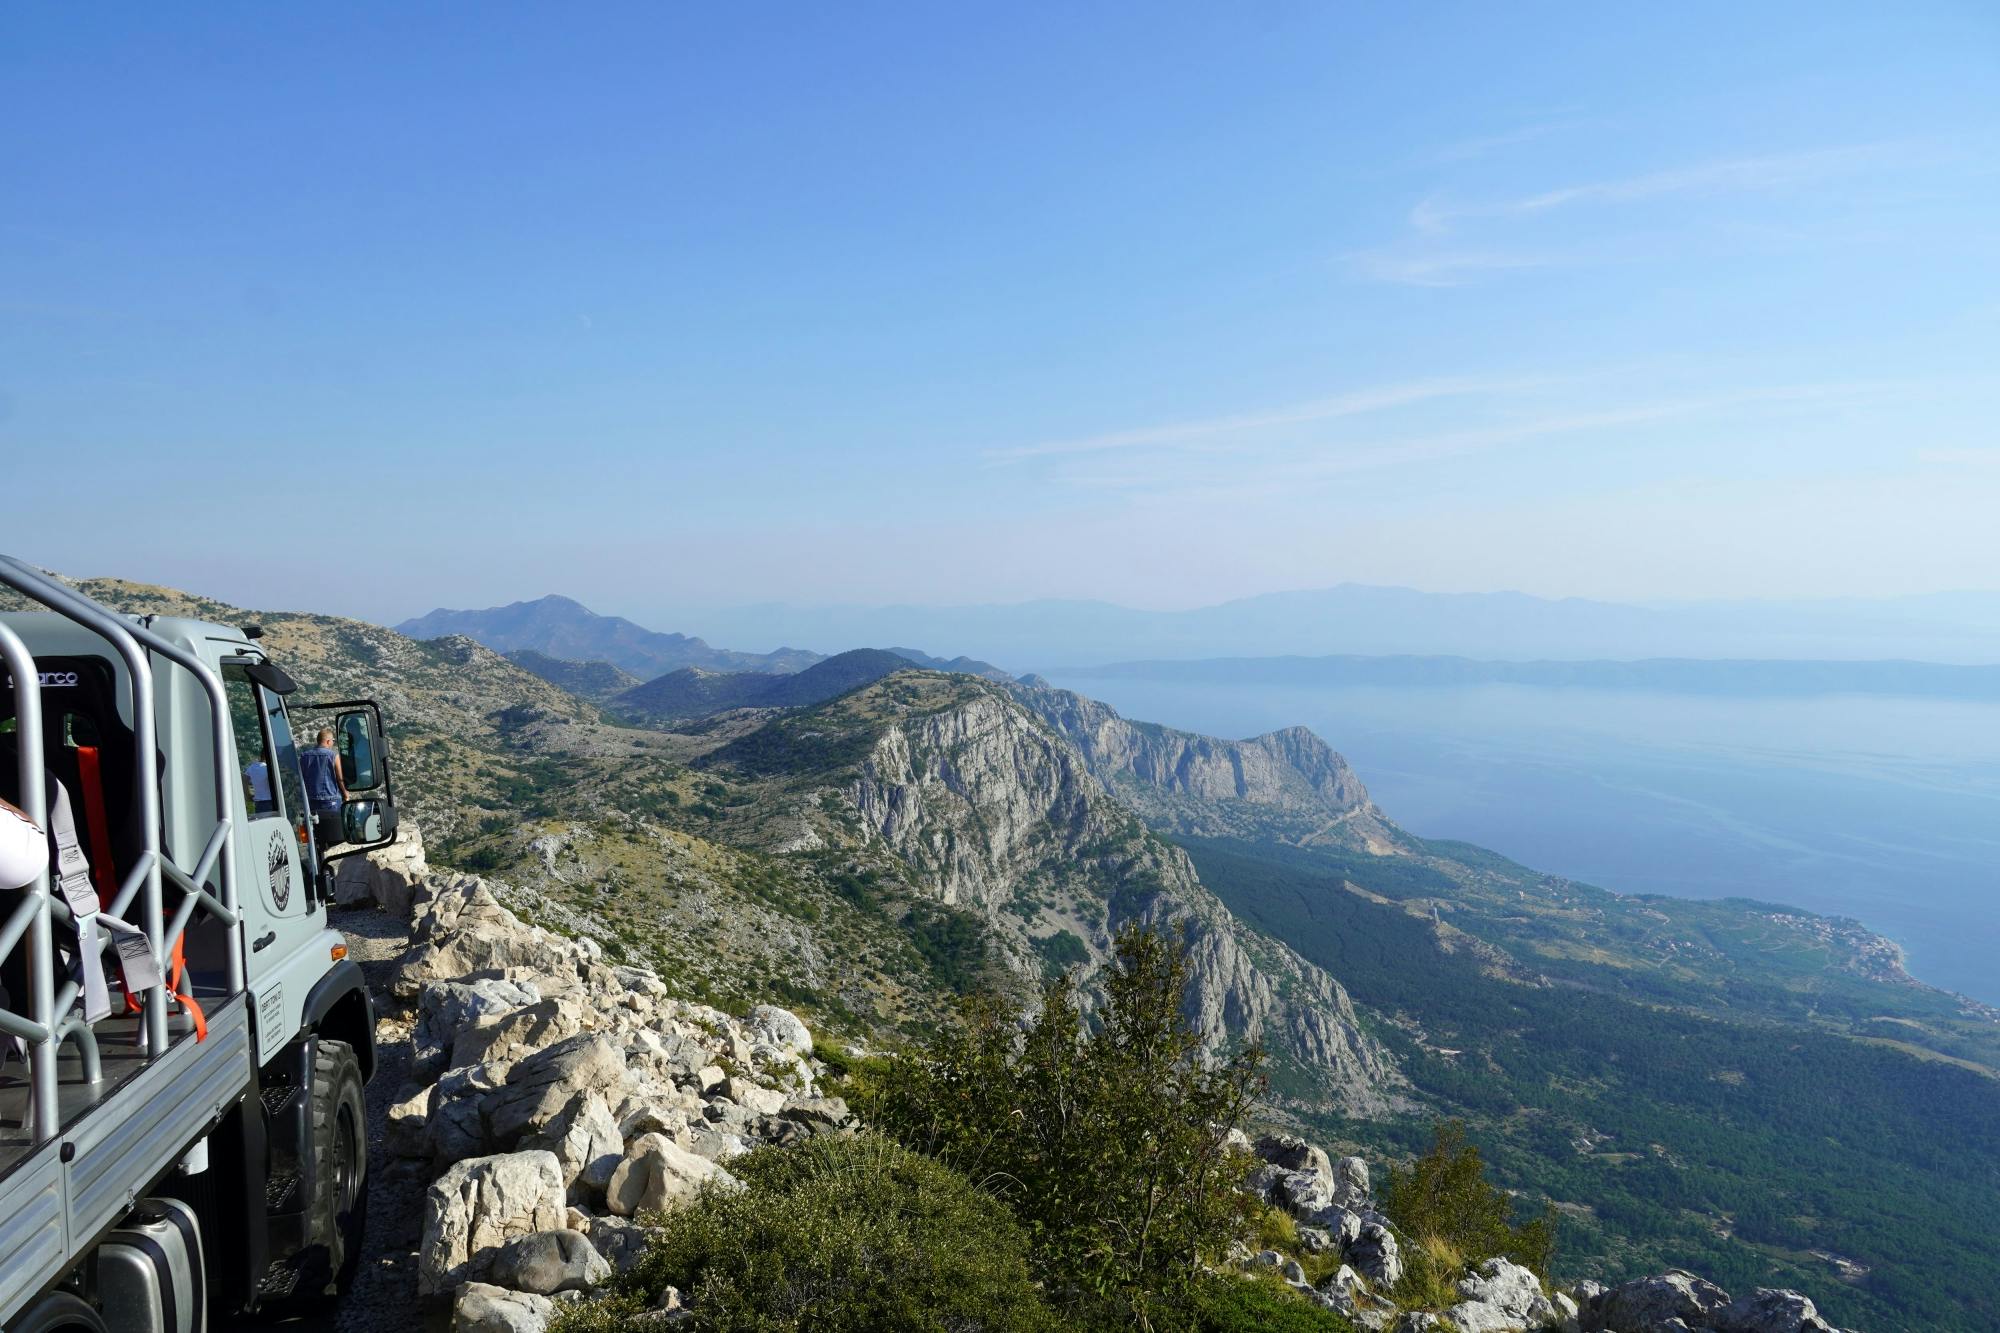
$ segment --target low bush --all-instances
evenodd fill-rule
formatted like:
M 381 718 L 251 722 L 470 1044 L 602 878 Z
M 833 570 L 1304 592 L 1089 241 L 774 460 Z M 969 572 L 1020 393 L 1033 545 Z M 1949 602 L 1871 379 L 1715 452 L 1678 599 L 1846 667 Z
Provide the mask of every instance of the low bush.
M 817 1138 L 795 1149 L 762 1149 L 729 1164 L 746 1188 L 736 1193 L 707 1188 L 696 1199 L 665 1214 L 645 1256 L 606 1298 L 563 1313 L 550 1333 L 618 1333 L 650 1326 L 637 1321 L 671 1285 L 693 1309 L 688 1333 L 1051 1333 L 1058 1328 L 1028 1272 L 1025 1237 L 1004 1206 L 943 1165 L 873 1136 Z
M 1448 1289 L 1467 1263 L 1502 1254 L 1546 1278 L 1553 1252 L 1555 1225 L 1553 1210 L 1545 1208 L 1540 1215 L 1519 1224 L 1513 1221 L 1514 1199 L 1486 1179 L 1479 1149 L 1467 1141 L 1465 1126 L 1461 1121 L 1446 1121 L 1435 1127 L 1433 1146 L 1408 1168 L 1392 1170 L 1383 1194 L 1383 1210 L 1412 1241 L 1406 1257 L 1406 1274 L 1400 1289 L 1407 1304 L 1422 1305 L 1437 1292 Z
M 1312 1305 L 1273 1281 L 1216 1275 L 1197 1285 L 1193 1293 L 1193 1333 L 1354 1333 L 1354 1325 L 1339 1315 Z
M 1227 1151 L 1222 1132 L 1238 1123 L 1262 1084 L 1260 1051 L 1253 1048 L 1226 1062 L 1211 1065 L 1180 1008 L 1188 974 L 1184 950 L 1156 934 L 1131 929 L 1116 942 L 1116 964 L 1104 978 L 1105 1001 L 1091 1021 L 1067 975 L 1044 991 L 1041 1013 L 1024 1030 L 1015 1012 L 997 1001 L 972 1004 L 921 1052 L 898 1056 L 868 1089 L 863 1116 L 914 1150 L 937 1155 L 1004 1199 L 1029 1233 L 1032 1263 L 1059 1307 L 1086 1327 L 1182 1328 L 1203 1259 L 1214 1260 L 1246 1229 L 1251 1202 L 1236 1189 L 1245 1164 Z

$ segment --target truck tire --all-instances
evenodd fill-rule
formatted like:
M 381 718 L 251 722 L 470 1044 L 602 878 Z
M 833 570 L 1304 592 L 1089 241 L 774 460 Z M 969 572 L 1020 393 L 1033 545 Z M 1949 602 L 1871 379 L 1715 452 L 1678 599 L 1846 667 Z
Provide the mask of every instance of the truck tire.
M 14 1333 L 108 1333 L 107 1325 L 97 1311 L 73 1293 L 50 1293 L 10 1326 Z
M 322 1037 L 316 1041 L 312 1075 L 310 1149 L 314 1195 L 310 1202 L 308 1242 L 293 1261 L 299 1272 L 292 1298 L 308 1304 L 345 1291 L 360 1261 L 366 1218 L 366 1116 L 361 1069 L 350 1044 Z

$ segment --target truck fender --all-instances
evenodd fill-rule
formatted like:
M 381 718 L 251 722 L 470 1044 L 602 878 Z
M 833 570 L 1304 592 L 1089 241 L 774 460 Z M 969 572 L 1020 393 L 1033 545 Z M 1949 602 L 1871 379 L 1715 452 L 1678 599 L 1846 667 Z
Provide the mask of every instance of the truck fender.
M 347 1043 L 355 1052 L 364 1081 L 372 1078 L 376 1063 L 373 1003 L 360 968 L 353 960 L 342 958 L 315 982 L 306 999 L 303 1012 L 303 1024 L 306 1029 L 319 1035 Z

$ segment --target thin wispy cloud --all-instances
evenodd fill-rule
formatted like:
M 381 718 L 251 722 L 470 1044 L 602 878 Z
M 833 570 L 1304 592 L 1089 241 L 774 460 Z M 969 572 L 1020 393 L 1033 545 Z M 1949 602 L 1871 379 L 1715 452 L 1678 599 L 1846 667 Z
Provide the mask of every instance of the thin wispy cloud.
M 1428 161 L 1434 164 L 1453 164 L 1472 160 L 1594 123 L 1582 118 L 1562 118 L 1527 124 L 1509 131 L 1466 139 L 1443 147 L 1430 154 Z
M 1554 255 L 1481 251 L 1448 251 L 1432 253 L 1392 253 L 1380 251 L 1362 251 L 1347 256 L 1348 262 L 1360 275 L 1375 280 L 1405 285 L 1442 288 L 1457 286 L 1477 277 L 1494 273 L 1549 267 L 1568 261 L 1563 257 Z
M 1910 391 L 1909 384 L 1887 381 L 1766 385 L 1713 394 L 1695 394 L 1519 413 L 1520 407 L 1488 409 L 1489 420 L 1450 429 L 1395 436 L 1375 431 L 1256 443 L 1240 442 L 1225 455 L 1179 449 L 1164 443 L 1154 448 L 1054 459 L 1050 480 L 1078 490 L 1117 494 L 1132 502 L 1150 505 L 1300 497 L 1341 478 L 1367 472 L 1422 464 L 1505 448 L 1530 446 L 1564 438 L 1706 418 L 1740 417 L 1762 409 L 1839 406 L 1843 411 L 1860 401 Z
M 1363 279 L 1416 286 L 1447 287 L 1499 272 L 1585 263 L 1617 250 L 1616 245 L 1569 243 L 1559 249 L 1548 245 L 1520 244 L 1524 227 L 1543 217 L 1595 207 L 1777 193 L 1823 184 L 1881 170 L 1921 164 L 1928 159 L 1924 146 L 1906 143 L 1873 143 L 1824 147 L 1788 153 L 1717 159 L 1611 179 L 1579 182 L 1501 198 L 1463 200 L 1437 190 L 1413 203 L 1407 215 L 1409 234 L 1397 243 L 1345 255 L 1349 268 Z M 1478 241 L 1475 236 L 1497 232 L 1517 242 L 1512 245 Z
M 1538 379 L 1448 378 L 1374 387 L 1352 391 L 1333 397 L 1260 412 L 1198 419 L 988 451 L 987 460 L 992 463 L 1009 463 L 1042 457 L 1098 453 L 1210 442 L 1280 428 L 1381 412 L 1441 399 L 1513 391 L 1546 381 Z

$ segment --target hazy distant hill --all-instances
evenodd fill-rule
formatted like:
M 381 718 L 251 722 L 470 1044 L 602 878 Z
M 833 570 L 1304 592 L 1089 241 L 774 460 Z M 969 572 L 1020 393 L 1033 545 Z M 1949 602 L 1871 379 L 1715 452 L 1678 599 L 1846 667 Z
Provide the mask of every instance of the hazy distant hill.
M 612 713 L 627 720 L 654 723 L 691 720 L 735 708 L 750 707 L 793 708 L 821 703 L 913 666 L 1011 683 L 1011 678 L 997 667 L 969 658 L 939 659 L 911 648 L 852 650 L 822 660 L 796 673 L 784 675 L 750 672 L 721 673 L 690 666 L 625 689 L 604 700 Z
M 740 707 L 804 707 L 829 700 L 915 665 L 899 653 L 875 649 L 857 649 L 827 658 L 796 673 L 783 675 L 752 672 L 721 673 L 686 667 L 621 691 L 605 701 L 608 711 L 631 721 L 661 722 L 689 720 Z
M 639 684 L 639 678 L 609 662 L 599 661 L 581 662 L 551 657 L 531 649 L 519 649 L 503 654 L 518 666 L 560 688 L 584 698 L 601 699 Z
M 1722 660 L 1656 658 L 1631 661 L 1484 661 L 1460 657 L 1402 656 L 1245 657 L 1127 662 L 1087 668 L 1088 677 L 1277 686 L 1323 685 L 1438 686 L 1505 684 L 1574 688 L 1663 691 L 1686 694 L 1785 697 L 1830 694 L 1864 694 L 1975 700 L 2000 699 L 2000 666 L 1901 661 Z
M 1145 611 L 1097 601 L 1045 600 L 1003 605 L 804 608 L 768 605 L 704 612 L 704 628 L 738 642 L 787 641 L 828 647 L 859 642 L 944 644 L 1019 671 L 1142 659 L 1347 655 L 1449 655 L 1502 660 L 1647 658 L 1910 659 L 1967 663 L 2000 663 L 2000 593 L 1967 592 L 1924 597 L 1798 601 L 1693 602 L 1645 606 L 1514 593 L 1439 594 L 1400 588 L 1345 584 L 1326 589 L 1270 594 L 1184 611 Z
M 622 617 L 598 615 L 571 598 L 553 595 L 500 607 L 477 610 L 438 609 L 395 626 L 397 632 L 419 640 L 460 633 L 500 652 L 528 649 L 558 659 L 579 662 L 604 661 L 628 671 L 643 679 L 689 665 L 717 671 L 790 672 L 819 660 L 820 654 L 785 648 L 762 654 L 715 649 L 700 638 L 648 630 Z

